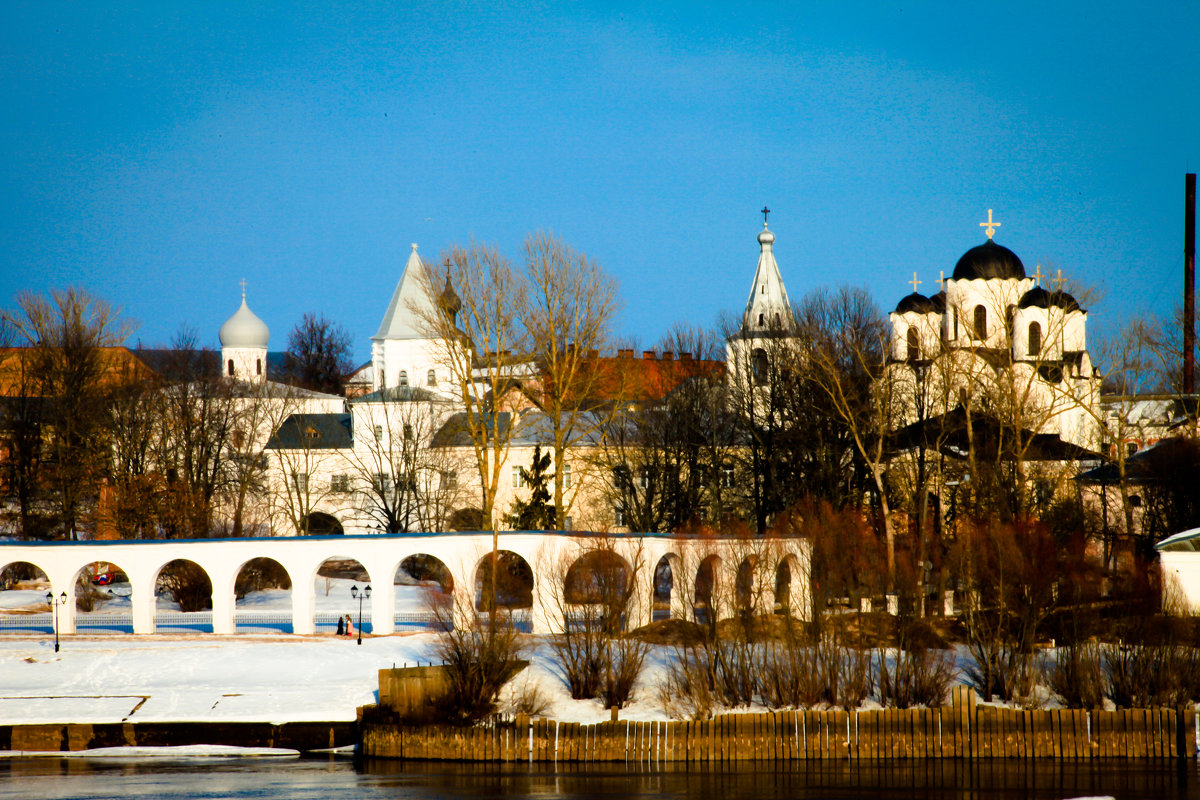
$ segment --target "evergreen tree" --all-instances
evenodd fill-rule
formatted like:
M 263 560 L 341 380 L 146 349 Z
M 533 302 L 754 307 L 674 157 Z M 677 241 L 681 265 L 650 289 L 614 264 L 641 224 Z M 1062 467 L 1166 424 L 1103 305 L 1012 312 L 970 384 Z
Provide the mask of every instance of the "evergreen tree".
M 519 498 L 514 500 L 509 514 L 504 517 L 504 522 L 518 530 L 546 530 L 554 528 L 556 518 L 554 505 L 550 503 L 550 494 L 547 484 L 553 475 L 547 475 L 551 460 L 550 452 L 541 453 L 540 446 L 536 444 L 530 469 L 518 467 L 522 481 L 530 490 L 529 501 L 523 501 Z

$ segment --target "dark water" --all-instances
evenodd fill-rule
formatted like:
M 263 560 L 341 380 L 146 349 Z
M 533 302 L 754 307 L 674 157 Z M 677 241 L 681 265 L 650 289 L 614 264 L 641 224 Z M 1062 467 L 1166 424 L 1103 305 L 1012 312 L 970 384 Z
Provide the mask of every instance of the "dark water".
M 347 760 L 207 759 L 126 762 L 72 759 L 31 759 L 0 762 L 0 798 L 130 798 L 284 798 L 291 800 L 326 798 L 399 798 L 451 800 L 487 800 L 491 798 L 569 798 L 609 800 L 632 798 L 710 798 L 714 800 L 895 798 L 1008 800 L 1012 798 L 1071 798 L 1089 796 L 1125 798 L 1200 798 L 1198 765 L 1143 762 L 903 762 L 826 765 L 743 765 L 729 769 L 686 770 L 671 768 L 650 771 L 608 767 L 562 768 L 477 766 L 375 762 L 356 765 Z

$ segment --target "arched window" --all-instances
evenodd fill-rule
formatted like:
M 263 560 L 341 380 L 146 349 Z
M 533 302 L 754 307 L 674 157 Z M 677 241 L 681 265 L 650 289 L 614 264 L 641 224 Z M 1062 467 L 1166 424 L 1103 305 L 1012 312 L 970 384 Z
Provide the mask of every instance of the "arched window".
M 408 378 L 406 370 L 400 370 L 398 378 L 398 386 L 403 387 L 408 387 Z
M 235 372 L 234 361 L 230 358 L 227 363 L 227 370 L 230 377 L 234 376 Z
M 760 313 L 758 319 L 758 326 L 762 328 L 765 324 L 765 315 Z
M 754 382 L 758 385 L 767 385 L 768 373 L 769 365 L 767 355 L 761 348 L 753 351 L 752 355 L 751 366 Z
M 427 375 L 427 385 L 432 386 L 436 386 L 437 382 L 436 371 L 432 369 L 429 369 Z
M 1029 324 L 1028 331 L 1028 354 L 1031 356 L 1039 356 L 1042 346 L 1042 332 L 1040 324 L 1034 321 Z
M 256 374 L 260 376 L 262 375 L 262 359 L 256 359 Z
M 977 305 L 974 310 L 973 314 L 974 332 L 976 338 L 983 339 L 987 339 L 987 313 L 986 308 L 982 305 Z
M 915 327 L 908 327 L 906 338 L 907 348 L 907 358 L 910 362 L 920 359 L 920 349 L 918 332 Z

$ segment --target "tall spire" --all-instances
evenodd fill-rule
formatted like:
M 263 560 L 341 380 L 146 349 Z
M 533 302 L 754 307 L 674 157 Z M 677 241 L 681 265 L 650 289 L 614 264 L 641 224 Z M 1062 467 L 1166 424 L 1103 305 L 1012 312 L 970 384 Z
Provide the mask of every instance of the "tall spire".
M 765 206 L 762 212 L 764 216 L 763 230 L 756 236 L 760 246 L 760 254 L 754 280 L 743 318 L 742 333 L 746 334 L 790 329 L 792 325 L 792 313 L 783 281 L 773 253 L 774 233 L 770 231 L 766 220 L 769 210 Z
M 412 243 L 409 257 L 378 331 L 372 339 L 424 339 L 427 335 L 423 320 L 432 316 L 434 298 L 430 297 L 424 265 L 417 252 L 418 244 Z

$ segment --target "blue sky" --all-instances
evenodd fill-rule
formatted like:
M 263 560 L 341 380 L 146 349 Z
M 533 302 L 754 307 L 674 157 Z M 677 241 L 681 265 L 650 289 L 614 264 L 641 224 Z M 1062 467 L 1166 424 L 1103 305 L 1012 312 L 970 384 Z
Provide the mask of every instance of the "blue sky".
M 284 349 L 289 329 L 309 310 L 347 326 L 363 361 L 413 241 L 427 258 L 472 238 L 496 244 L 515 258 L 526 233 L 549 228 L 617 276 L 625 304 L 619 332 L 649 347 L 677 320 L 710 326 L 720 312 L 743 308 L 757 257 L 758 209 L 769 204 L 776 254 L 793 302 L 815 286 L 863 285 L 886 312 L 906 293 L 914 270 L 929 294 L 963 251 L 984 240 L 978 224 L 992 207 L 1002 226 L 995 236 L 1026 262 L 1099 289 L 1090 330 L 1097 336 L 1131 314 L 1171 312 L 1182 289 L 1183 173 L 1200 169 L 1200 3 L 934 3 L 633 4 L 167 3 L 91 4 L 42 1 L 0 7 L 0 304 L 11 304 L 17 292 L 80 285 L 104 296 L 141 324 L 129 343 L 162 344 L 184 323 L 215 347 L 217 327 L 237 308 L 242 277 L 253 309 L 272 329 L 272 349 Z

